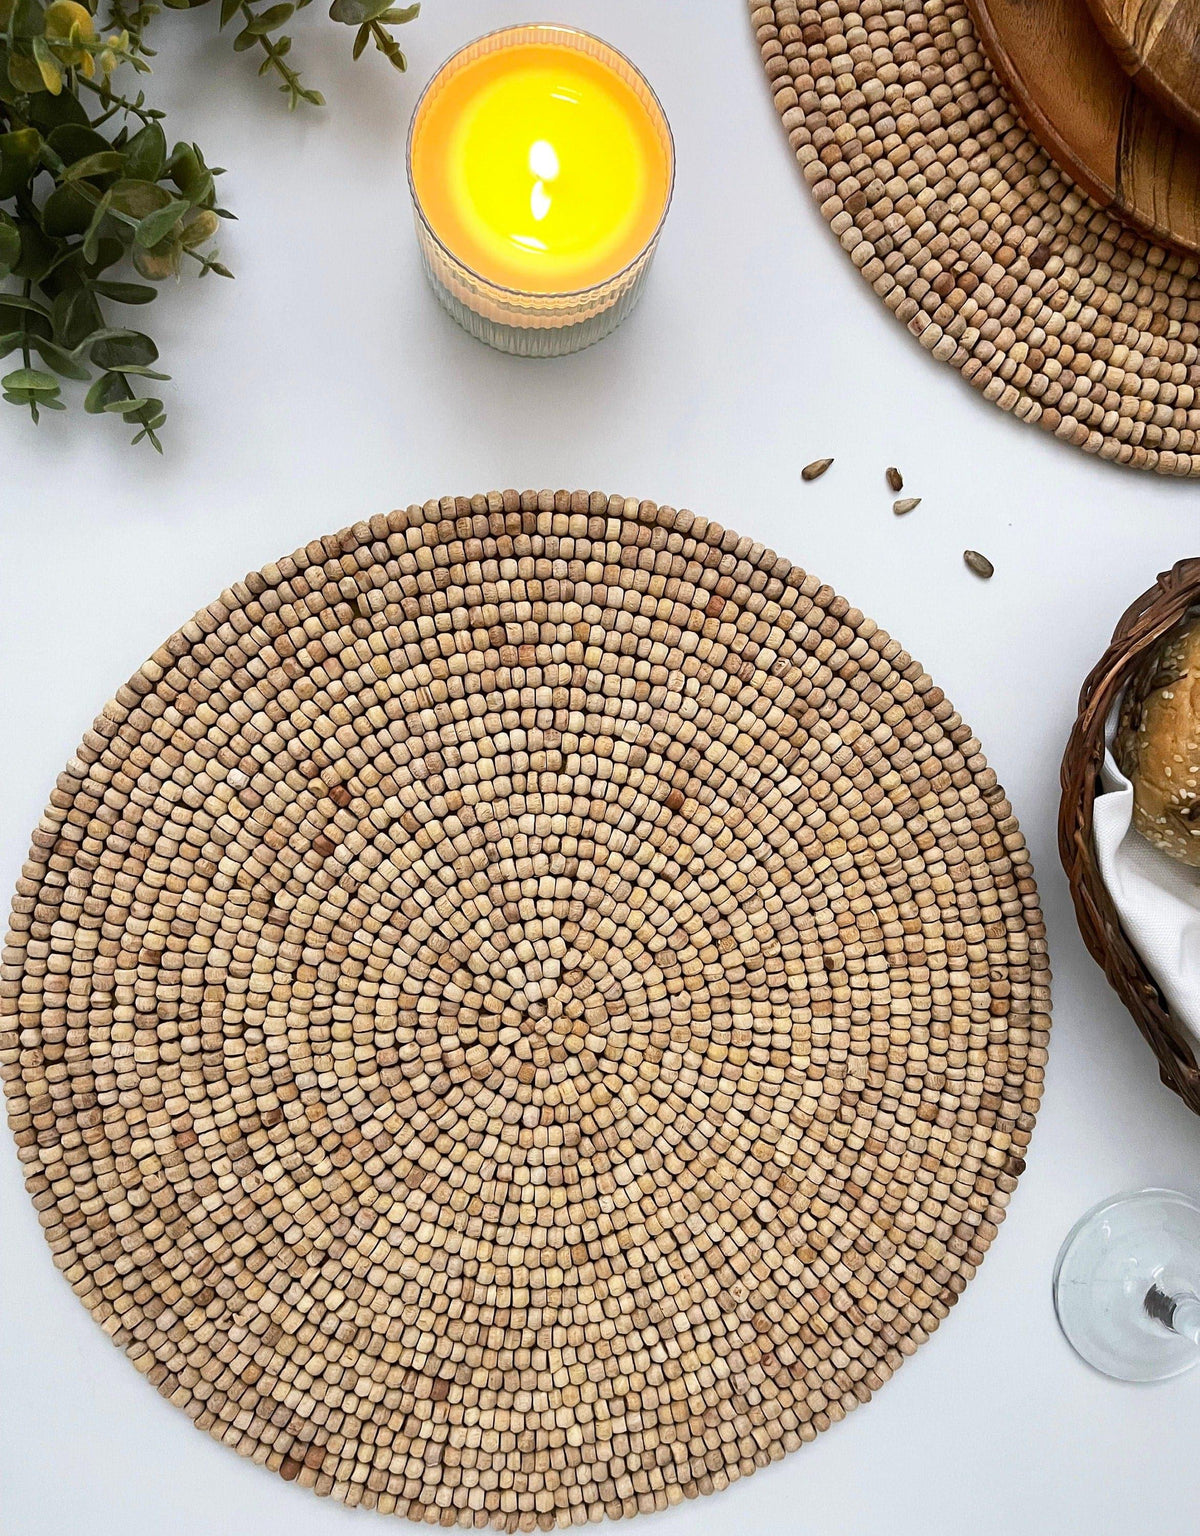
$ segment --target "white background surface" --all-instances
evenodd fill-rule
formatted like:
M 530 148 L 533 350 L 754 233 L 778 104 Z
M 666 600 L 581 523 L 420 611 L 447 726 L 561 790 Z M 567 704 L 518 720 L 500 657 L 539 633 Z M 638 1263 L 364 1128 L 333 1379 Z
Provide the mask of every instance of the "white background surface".
M 870 1405 L 802 1451 L 721 1495 L 643 1522 L 662 1536 L 784 1531 L 800 1536 L 1041 1536 L 1195 1532 L 1200 1504 L 1200 1372 L 1154 1389 L 1120 1386 L 1089 1373 L 1057 1335 L 1048 1290 L 1057 1244 L 1082 1209 L 1113 1191 L 1157 1182 L 1200 1195 L 1200 1123 L 1158 1083 L 1155 1061 L 1080 943 L 1054 846 L 1058 764 L 1080 685 L 1126 604 L 1177 557 L 1197 553 L 1200 487 L 1111 468 L 1003 415 L 923 352 L 862 284 L 813 207 L 776 119 L 740 0 L 555 0 L 543 18 L 524 0 L 434 0 L 404 34 L 411 72 L 399 78 L 375 57 L 350 64 L 350 34 L 313 9 L 297 19 L 295 53 L 332 105 L 293 114 L 216 31 L 216 7 L 158 18 L 155 99 L 170 110 L 169 128 L 230 168 L 221 195 L 240 216 L 221 245 L 238 281 L 187 283 L 144 312 L 170 372 L 165 458 L 126 447 L 117 423 L 50 416 L 38 431 L 0 407 L 0 877 L 9 889 L 53 780 L 102 703 L 171 630 L 238 576 L 324 532 L 411 500 L 511 486 L 600 488 L 690 507 L 767 543 L 830 581 L 917 654 L 976 729 L 1015 804 L 1033 849 L 1052 937 L 1056 1012 L 1046 1097 L 1026 1172 L 993 1252 L 947 1323 Z M 491 353 L 454 327 L 422 284 L 407 206 L 403 138 L 419 89 L 448 52 L 496 24 L 525 19 L 571 20 L 603 34 L 643 67 L 671 116 L 679 152 L 676 197 L 643 305 L 616 335 L 573 359 L 530 363 Z M 7 1536 L 327 1536 L 402 1528 L 287 1485 L 196 1432 L 108 1343 L 53 1268 L 10 1152 L 0 1154 L 3 1380 L 0 1527 Z M 895 462 L 922 507 L 895 520 L 882 470 Z M 997 576 L 984 585 L 960 561 L 968 544 L 992 557 Z M 802 486 L 799 467 L 825 454 L 837 461 L 822 481 Z

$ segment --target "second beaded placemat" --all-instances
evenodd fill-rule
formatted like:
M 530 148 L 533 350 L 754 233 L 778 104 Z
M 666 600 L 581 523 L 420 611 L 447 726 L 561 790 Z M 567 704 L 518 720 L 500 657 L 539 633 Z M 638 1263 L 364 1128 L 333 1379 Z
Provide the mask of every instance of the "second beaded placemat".
M 1120 463 L 1177 475 L 1200 475 L 1200 263 L 1141 236 L 1074 187 L 1021 122 L 984 54 L 966 5 L 949 0 L 841 0 L 814 9 L 783 0 L 751 2 L 751 17 L 783 127 L 822 214 L 874 292 L 934 357 L 955 367 L 987 400 L 1079 447 Z

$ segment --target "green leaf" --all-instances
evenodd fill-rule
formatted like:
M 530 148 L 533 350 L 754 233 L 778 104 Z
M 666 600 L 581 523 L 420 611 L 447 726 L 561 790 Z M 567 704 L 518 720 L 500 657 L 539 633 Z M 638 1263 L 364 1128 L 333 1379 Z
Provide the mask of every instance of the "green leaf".
M 23 221 L 20 226 L 22 247 L 20 260 L 13 269 L 14 276 L 36 283 L 40 282 L 43 275 L 51 266 L 59 251 L 58 243 L 44 234 L 38 224 Z
M 92 294 L 84 287 L 65 290 L 57 296 L 54 306 L 54 335 L 56 342 L 65 348 L 77 353 L 82 349 L 84 343 L 103 323 L 99 308 Z
M 125 247 L 119 239 L 104 234 L 97 242 L 95 257 L 86 264 L 89 274 L 96 275 L 112 266 L 122 259 L 125 253 Z
M 103 341 L 121 339 L 125 339 L 132 335 L 140 334 L 123 327 L 101 325 L 91 331 L 75 349 L 77 354 L 82 354 L 90 351 L 93 346 Z
M 59 393 L 60 387 L 52 375 L 43 371 L 30 368 L 21 368 L 10 373 L 0 380 L 0 387 L 8 391 L 23 391 L 30 394 L 46 394 L 53 395 Z
M 119 151 L 108 150 L 85 157 L 69 165 L 63 174 L 63 181 L 70 181 L 108 174 L 123 169 L 125 162 L 123 154 Z
M 168 236 L 184 213 L 188 212 L 191 206 L 186 200 L 173 200 L 164 207 L 144 217 L 139 223 L 134 233 L 135 242 L 145 250 L 156 246 Z
M 0 293 L 0 326 L 21 325 L 23 316 L 28 315 L 34 316 L 49 322 L 50 317 L 46 307 L 36 301 L 18 294 Z
M 249 26 L 245 26 L 236 36 L 233 43 L 233 49 L 237 52 L 246 51 L 258 43 L 258 35 L 251 30 Z
M 404 7 L 393 7 L 386 11 L 377 19 L 384 23 L 396 25 L 408 23 L 416 18 L 420 11 L 420 3 Z
M 105 412 L 115 413 L 127 418 L 150 406 L 160 407 L 162 403 L 149 397 L 137 397 L 129 399 L 115 399 L 102 407 Z
M 123 331 L 116 334 L 102 334 L 86 343 L 92 363 L 103 369 L 119 369 L 129 366 L 150 366 L 158 359 L 158 350 L 150 337 L 135 331 Z
M 38 35 L 33 38 L 32 45 L 34 59 L 38 66 L 44 88 L 53 95 L 57 95 L 62 91 L 63 81 L 63 68 L 59 60 L 51 50 L 44 36 Z
M 145 126 L 129 140 L 124 149 L 127 177 L 154 182 L 162 175 L 167 153 L 165 135 L 159 123 L 150 123 Z
M 184 192 L 184 196 L 193 207 L 204 206 L 211 206 L 214 200 L 215 189 L 211 172 L 204 168 L 198 177 L 194 179 Z
M 222 0 L 220 14 L 220 30 L 224 28 L 240 11 L 241 0 Z
M 60 294 L 64 286 L 79 281 L 78 273 L 83 269 L 81 250 L 78 246 L 71 246 L 60 240 L 53 240 L 56 249 L 53 260 L 47 265 L 40 280 L 40 285 L 45 291 L 56 295 Z
M 8 74 L 9 51 L 0 39 L 0 102 L 4 102 L 13 107 L 19 106 L 22 101 L 22 95 L 13 84 Z
M 256 36 L 265 36 L 282 26 L 294 13 L 295 5 L 291 3 L 279 3 L 271 6 L 265 11 L 256 15 L 247 25 L 245 30 Z
M 352 56 L 356 61 L 365 49 L 371 37 L 371 29 L 369 25 L 364 23 L 359 29 L 356 35 L 352 51 Z
M 391 6 L 391 0 L 333 0 L 329 10 L 330 19 L 348 25 L 359 26 L 379 18 Z
M 175 145 L 164 167 L 164 173 L 169 175 L 177 188 L 186 195 L 191 195 L 192 189 L 200 183 L 207 169 L 195 146 L 180 142 Z
M 42 142 L 41 136 L 35 129 L 26 128 L 0 135 L 0 201 L 13 197 L 31 178 L 35 171 Z
M 167 242 L 151 250 L 144 250 L 135 245 L 132 252 L 133 265 L 138 274 L 154 283 L 178 274 L 181 253 L 178 245 L 171 242 Z
M 42 34 L 44 30 L 44 9 L 39 0 L 17 0 L 12 21 L 13 35 L 18 38 L 29 39 Z
M 7 72 L 9 79 L 19 93 L 43 93 L 43 84 L 40 68 L 34 60 L 25 54 L 12 50 L 8 56 Z
M 93 290 L 101 296 L 109 299 L 114 302 L 130 305 L 138 305 L 151 302 L 156 296 L 156 290 L 144 285 L 124 282 L 100 280 L 92 284 Z
M 109 190 L 113 209 L 140 220 L 169 205 L 172 201 L 169 192 L 155 182 L 141 179 L 123 178 L 115 183 Z
M 110 205 L 112 192 L 106 192 L 95 208 L 91 222 L 84 237 L 82 252 L 85 261 L 91 262 L 95 260 L 99 252 L 99 243 L 100 227 Z
M 32 343 L 44 363 L 56 373 L 73 380 L 84 381 L 91 377 L 89 371 L 67 350 L 42 337 Z
M 47 144 L 68 166 L 100 153 L 110 152 L 113 146 L 105 137 L 88 126 L 71 122 L 55 127 L 48 133 Z
M 20 257 L 21 246 L 19 230 L 8 215 L 0 211 L 0 277 L 7 277 Z
M 111 402 L 120 398 L 126 387 L 118 374 L 110 372 L 106 372 L 96 379 L 87 393 L 84 404 L 85 411 L 90 414 L 102 414 Z
M 79 189 L 70 185 L 63 185 L 56 189 L 45 202 L 42 211 L 42 224 L 46 234 L 56 238 L 65 238 L 83 234 L 91 225 L 94 208 L 93 201 L 85 197 Z
M 55 97 L 46 92 L 39 91 L 30 101 L 25 117 L 30 124 L 49 136 L 55 128 L 68 125 L 76 125 L 88 130 L 90 119 L 79 98 L 71 92 L 64 92 Z
M 193 249 L 211 238 L 217 233 L 220 222 L 216 214 L 208 210 L 202 210 L 185 227 L 179 240 L 185 250 Z

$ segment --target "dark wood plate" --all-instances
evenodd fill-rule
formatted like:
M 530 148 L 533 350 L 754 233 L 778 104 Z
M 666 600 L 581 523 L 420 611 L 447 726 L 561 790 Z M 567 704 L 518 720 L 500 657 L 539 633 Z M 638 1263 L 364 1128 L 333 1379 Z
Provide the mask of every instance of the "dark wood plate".
M 1101 205 L 1115 210 L 1146 234 L 1200 255 L 1200 145 L 1126 75 L 1100 33 L 1085 0 L 967 0 L 985 48 L 1028 125 L 1062 167 Z
M 1126 73 L 1188 131 L 1200 135 L 1200 0 L 1087 0 L 1101 32 Z

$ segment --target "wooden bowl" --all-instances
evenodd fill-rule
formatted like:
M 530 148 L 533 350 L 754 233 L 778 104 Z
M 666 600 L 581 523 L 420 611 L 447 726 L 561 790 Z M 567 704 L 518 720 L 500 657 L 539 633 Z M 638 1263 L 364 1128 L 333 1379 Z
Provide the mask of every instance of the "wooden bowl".
M 1161 1078 L 1195 1112 L 1200 1114 L 1200 1072 L 1190 1031 L 1172 1016 L 1166 1001 L 1124 930 L 1098 867 L 1093 841 L 1093 809 L 1105 747 L 1105 729 L 1110 710 L 1149 650 L 1200 600 L 1200 557 L 1181 560 L 1133 603 L 1116 626 L 1110 645 L 1083 685 L 1077 718 L 1064 755 L 1061 773 L 1062 794 L 1058 827 L 1060 856 L 1069 882 L 1082 938 L 1158 1058 Z
M 1111 209 L 1155 239 L 1200 255 L 1200 144 L 1127 76 L 1096 25 L 1086 0 L 966 0 L 988 55 L 1029 127 L 1074 180 L 1103 207 Z
M 1200 0 L 1087 0 L 1098 27 L 1121 66 L 1131 78 L 1189 133 L 1200 136 Z

